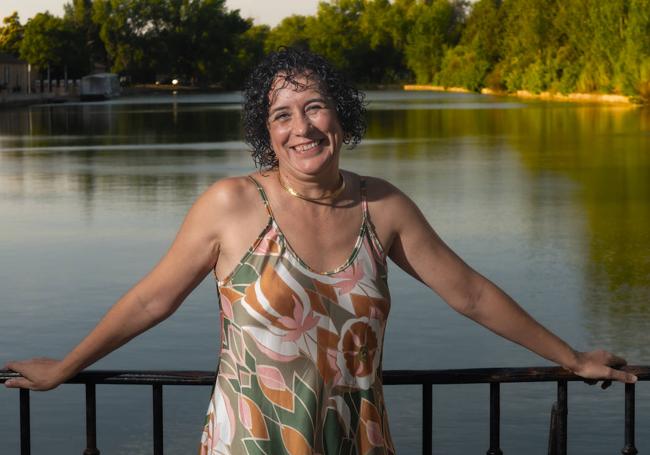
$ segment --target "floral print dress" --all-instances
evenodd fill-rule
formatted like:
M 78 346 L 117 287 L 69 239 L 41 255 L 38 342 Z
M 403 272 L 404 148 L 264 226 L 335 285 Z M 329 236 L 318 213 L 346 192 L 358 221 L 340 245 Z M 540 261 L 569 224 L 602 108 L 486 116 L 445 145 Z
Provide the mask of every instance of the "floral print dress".
M 323 454 L 394 454 L 382 389 L 381 366 L 383 339 L 390 303 L 387 281 L 386 258 L 369 218 L 365 193 L 365 181 L 360 181 L 363 219 L 355 247 L 347 262 L 331 272 L 321 273 L 312 270 L 293 251 L 276 223 L 263 188 L 251 177 L 257 187 L 269 214 L 268 224 L 231 274 L 218 283 L 221 313 L 221 350 L 218 374 L 209 405 L 199 451 L 200 455 L 233 454 L 300 455 Z

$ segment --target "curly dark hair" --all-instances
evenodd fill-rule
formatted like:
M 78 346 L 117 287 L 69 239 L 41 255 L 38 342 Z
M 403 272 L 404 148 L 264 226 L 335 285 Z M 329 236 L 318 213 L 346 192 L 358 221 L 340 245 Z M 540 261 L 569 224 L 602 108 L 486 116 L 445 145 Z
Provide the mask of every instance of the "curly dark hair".
M 314 76 L 319 83 L 320 87 L 335 105 L 338 120 L 344 132 L 344 143 L 353 147 L 360 142 L 366 130 L 364 93 L 354 88 L 342 74 L 333 65 L 320 55 L 301 49 L 286 47 L 267 55 L 252 72 L 245 86 L 242 119 L 245 140 L 253 149 L 251 153 L 256 165 L 261 169 L 269 169 L 278 166 L 278 160 L 272 148 L 267 123 L 270 103 L 269 94 L 278 75 L 281 74 L 284 80 L 283 88 L 290 84 L 298 90 L 303 90 L 308 87 L 295 79 L 303 75 Z

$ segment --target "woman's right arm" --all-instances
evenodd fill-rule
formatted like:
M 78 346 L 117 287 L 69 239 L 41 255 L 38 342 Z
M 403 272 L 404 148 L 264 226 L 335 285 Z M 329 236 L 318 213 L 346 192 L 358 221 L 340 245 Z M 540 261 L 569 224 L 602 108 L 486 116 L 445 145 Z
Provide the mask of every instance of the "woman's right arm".
M 219 221 L 227 219 L 231 184 L 227 180 L 215 184 L 198 199 L 188 213 L 170 249 L 156 266 L 140 281 L 115 303 L 92 331 L 62 360 L 42 359 L 9 362 L 4 366 L 22 375 L 4 382 L 7 387 L 37 390 L 48 390 L 56 387 L 82 370 L 143 332 L 167 318 L 178 308 L 185 298 L 215 266 L 219 253 L 220 238 Z

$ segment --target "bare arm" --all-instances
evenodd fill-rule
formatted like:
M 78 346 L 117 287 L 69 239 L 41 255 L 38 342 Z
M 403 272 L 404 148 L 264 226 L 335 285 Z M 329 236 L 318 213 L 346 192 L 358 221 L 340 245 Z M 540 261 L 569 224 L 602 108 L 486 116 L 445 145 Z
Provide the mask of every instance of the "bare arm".
M 624 382 L 635 382 L 636 376 L 610 367 L 625 365 L 625 360 L 606 351 L 578 352 L 560 338 L 536 321 L 507 294 L 486 278 L 471 268 L 442 241 L 417 207 L 410 199 L 398 190 L 385 183 L 386 208 L 380 213 L 389 214 L 391 221 L 384 220 L 384 224 L 393 227 L 389 255 L 396 264 L 436 292 L 455 310 L 501 336 L 521 345 L 543 357 L 556 363 L 585 378 L 616 380 Z
M 219 182 L 198 199 L 187 215 L 170 249 L 156 266 L 141 280 L 114 304 L 98 324 L 63 360 L 37 359 L 8 363 L 5 367 L 20 373 L 22 377 L 6 381 L 5 386 L 44 390 L 54 388 L 83 369 L 168 317 L 177 309 L 186 297 L 214 267 L 218 257 L 220 241 L 219 220 L 225 218 L 228 203 L 222 203 L 225 198 L 223 186 L 228 186 Z

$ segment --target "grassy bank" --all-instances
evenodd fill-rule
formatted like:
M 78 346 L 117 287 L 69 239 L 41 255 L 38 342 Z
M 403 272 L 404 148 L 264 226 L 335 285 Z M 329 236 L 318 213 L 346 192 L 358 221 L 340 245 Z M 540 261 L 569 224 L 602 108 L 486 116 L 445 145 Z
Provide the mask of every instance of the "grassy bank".
M 487 88 L 483 88 L 480 93 L 485 95 L 518 97 L 524 99 L 532 99 L 554 101 L 565 102 L 609 104 L 630 105 L 646 105 L 649 103 L 639 98 L 613 94 L 587 93 L 575 93 L 565 94 L 548 92 L 534 93 L 523 90 L 519 90 L 513 93 L 492 90 Z M 436 91 L 466 93 L 475 93 L 462 87 L 447 87 L 432 85 L 404 85 L 403 89 L 407 91 Z

